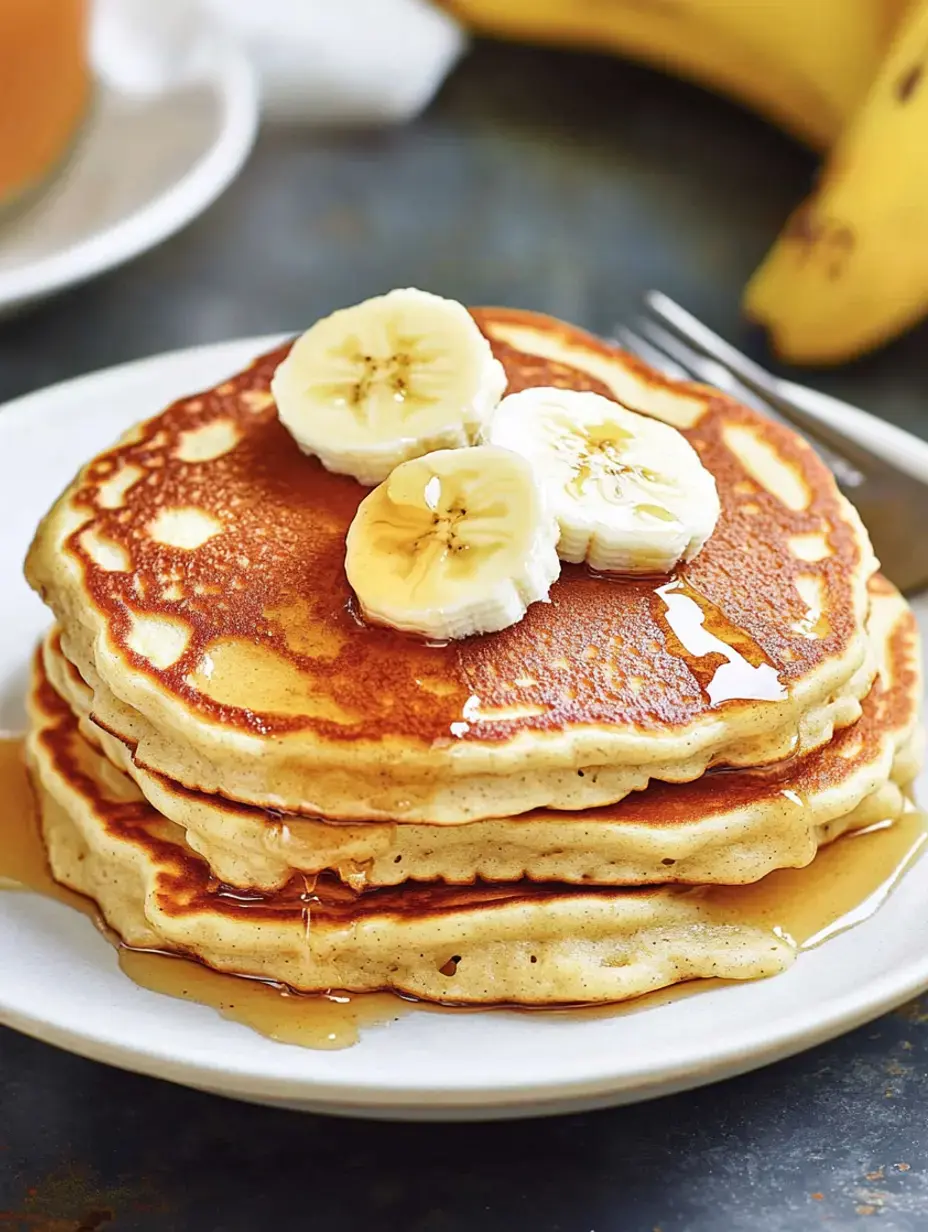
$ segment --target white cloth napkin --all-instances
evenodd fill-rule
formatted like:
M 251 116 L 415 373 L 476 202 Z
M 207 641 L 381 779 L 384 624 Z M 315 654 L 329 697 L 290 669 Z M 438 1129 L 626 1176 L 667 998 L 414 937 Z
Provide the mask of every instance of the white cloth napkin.
M 171 89 L 196 76 L 224 38 L 233 37 L 250 56 L 260 75 L 264 113 L 277 118 L 324 124 L 361 124 L 402 122 L 424 108 L 464 48 L 464 37 L 457 23 L 427 0 L 156 0 L 95 0 L 93 39 L 96 70 L 124 90 L 144 94 Z
M 234 32 L 250 54 L 260 74 L 266 113 L 284 118 L 327 123 L 399 122 L 424 108 L 462 51 L 464 41 L 457 23 L 427 0 L 202 0 L 208 9 Z

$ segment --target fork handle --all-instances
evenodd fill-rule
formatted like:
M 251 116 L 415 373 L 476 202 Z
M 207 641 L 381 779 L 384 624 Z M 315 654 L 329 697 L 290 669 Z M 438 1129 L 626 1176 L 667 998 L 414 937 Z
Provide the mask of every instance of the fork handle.
M 843 400 L 785 379 L 772 378 L 774 389 L 766 396 L 771 397 L 776 393 L 798 410 L 813 418 L 816 423 L 841 434 L 843 439 L 856 442 L 869 452 L 877 455 L 924 483 L 928 477 L 928 442 L 919 437 Z

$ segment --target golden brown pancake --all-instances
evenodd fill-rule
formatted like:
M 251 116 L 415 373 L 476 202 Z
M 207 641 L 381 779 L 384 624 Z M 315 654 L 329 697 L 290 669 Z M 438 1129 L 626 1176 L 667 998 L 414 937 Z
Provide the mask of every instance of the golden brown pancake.
M 245 888 L 277 889 L 298 875 L 332 870 L 355 888 L 437 880 L 463 885 L 474 881 L 553 880 L 570 883 L 627 884 L 666 882 L 739 884 L 758 879 L 778 867 L 804 867 L 822 844 L 848 830 L 900 815 L 905 787 L 918 770 L 921 742 L 918 715 L 922 691 L 919 637 L 913 614 L 896 590 L 878 574 L 870 583 L 871 610 L 867 628 L 880 660 L 880 674 L 864 703 L 862 718 L 813 754 L 768 769 L 712 772 L 693 783 L 673 785 L 655 783 L 615 805 L 570 814 L 541 810 L 511 818 L 444 826 L 415 823 L 336 823 L 277 815 L 185 789 L 165 777 L 141 769 L 131 758 L 131 749 L 91 722 L 92 693 L 62 653 L 58 636 L 52 632 L 43 646 L 43 661 L 50 681 L 78 717 L 85 736 L 133 779 L 155 809 L 184 828 L 188 844 L 205 858 L 220 881 Z
M 711 766 L 761 764 L 818 747 L 860 714 L 859 697 L 866 693 L 866 582 L 875 567 L 866 534 L 823 464 L 795 434 L 708 388 L 672 383 L 610 345 L 550 318 L 494 308 L 473 313 L 507 371 L 510 392 L 542 383 L 595 391 L 678 425 L 717 480 L 723 511 L 716 531 L 700 555 L 669 580 L 604 577 L 567 565 L 547 604 L 535 604 L 521 622 L 502 632 L 435 647 L 359 620 L 344 572 L 344 534 L 366 490 L 304 456 L 278 421 L 268 385 L 284 347 L 212 390 L 174 404 L 88 464 L 38 529 L 26 573 L 57 615 L 65 651 L 94 692 L 93 712 L 100 725 L 134 746 L 138 764 L 193 789 L 252 804 L 336 819 L 389 819 L 451 823 L 514 814 L 540 807 L 579 809 L 611 803 L 654 778 L 687 782 Z M 693 642 L 708 631 L 717 640 L 711 652 Z
M 131 782 L 83 739 L 71 711 L 50 686 L 37 659 L 27 749 L 51 870 L 58 881 L 96 901 L 108 925 L 131 946 L 193 956 L 218 970 L 270 979 L 303 991 L 392 989 L 427 999 L 472 1003 L 560 1004 L 619 1000 L 682 980 L 704 976 L 755 978 L 781 971 L 793 958 L 793 946 L 771 928 L 744 920 L 694 894 L 663 887 L 643 890 L 579 888 L 523 882 L 507 886 L 407 887 L 356 894 L 332 877 L 322 877 L 271 895 L 235 891 L 217 882 L 206 863 L 186 846 L 181 829 L 157 815 Z

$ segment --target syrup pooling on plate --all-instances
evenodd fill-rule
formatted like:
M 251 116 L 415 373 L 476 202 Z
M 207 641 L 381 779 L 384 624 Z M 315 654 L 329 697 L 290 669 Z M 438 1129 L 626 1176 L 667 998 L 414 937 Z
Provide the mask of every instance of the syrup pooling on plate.
M 330 994 L 310 995 L 296 993 L 287 988 L 263 981 L 219 973 L 197 962 L 170 955 L 147 953 L 120 947 L 119 966 L 135 983 L 152 991 L 211 1007 L 228 1019 L 248 1027 L 277 1042 L 322 1050 L 339 1050 L 357 1043 L 362 1029 L 389 1024 L 416 1008 L 392 993 Z
M 216 972 L 194 960 L 174 955 L 134 950 L 123 945 L 107 927 L 93 901 L 58 884 L 51 876 L 42 842 L 20 740 L 0 738 L 0 890 L 31 891 L 86 914 L 116 948 L 120 967 L 135 983 L 150 990 L 206 1005 L 278 1042 L 319 1049 L 341 1049 L 357 1042 L 361 1028 L 393 1022 L 414 1007 L 392 993 L 305 995 L 271 983 Z
M 799 949 L 808 948 L 872 917 L 924 850 L 926 833 L 923 815 L 913 810 L 898 821 L 840 839 L 820 853 L 808 868 L 776 872 L 755 885 L 691 890 L 709 897 L 721 918 L 754 923 L 792 941 Z M 440 1007 L 417 1006 L 390 993 L 351 995 L 333 993 L 326 997 L 305 996 L 277 985 L 216 972 L 188 958 L 130 950 L 119 945 L 120 966 L 141 987 L 210 1006 L 226 1016 L 278 1041 L 316 1048 L 340 1048 L 353 1044 L 365 1026 L 389 1022 L 411 1011 L 442 1012 Z M 79 909 L 100 923 L 94 903 L 55 884 L 48 870 L 23 761 L 21 740 L 0 741 L 0 888 L 28 889 Z M 619 1014 L 664 1004 L 692 991 L 713 991 L 719 983 L 708 979 L 681 986 L 681 994 L 671 989 L 643 999 L 611 1007 L 555 1011 L 557 1017 Z M 113 941 L 113 935 L 102 926 L 103 934 Z
M 925 814 L 912 808 L 893 823 L 881 823 L 841 837 L 818 853 L 811 865 L 801 869 L 780 869 L 751 886 L 714 886 L 708 889 L 698 888 L 691 892 L 708 896 L 720 918 L 750 922 L 792 942 L 799 950 L 812 948 L 875 915 L 908 870 L 923 856 L 927 836 Z
M 58 888 L 49 871 L 37 826 L 34 801 L 24 762 L 23 741 L 18 739 L 0 738 L 0 888 L 14 890 L 27 889 L 51 896 L 57 894 Z M 61 894 L 69 900 L 78 900 L 79 896 L 61 889 Z

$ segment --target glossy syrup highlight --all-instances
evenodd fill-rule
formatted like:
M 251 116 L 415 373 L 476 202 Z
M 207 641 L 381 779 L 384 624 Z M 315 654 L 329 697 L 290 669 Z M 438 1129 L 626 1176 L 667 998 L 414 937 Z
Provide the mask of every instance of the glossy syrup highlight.
M 663 606 L 662 618 L 679 648 L 677 652 L 685 659 L 713 707 L 728 701 L 784 701 L 788 695 L 776 669 L 761 649 L 746 633 L 729 622 L 720 609 L 711 603 L 682 577 L 677 576 L 654 589 L 655 596 Z

